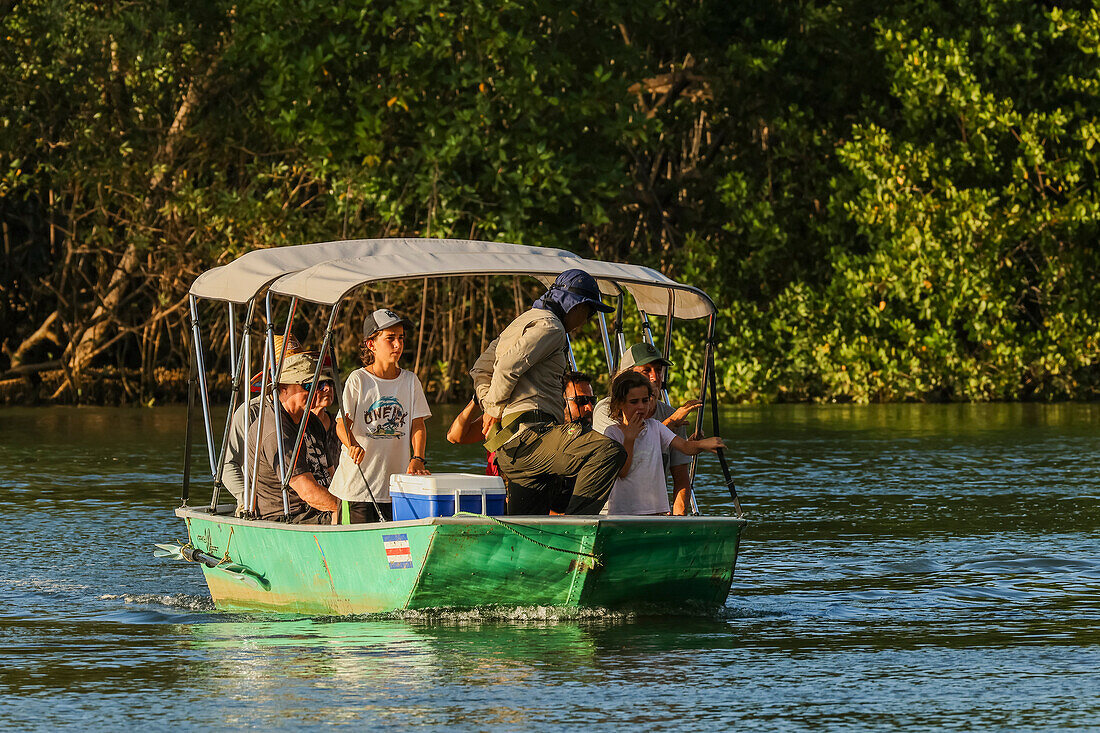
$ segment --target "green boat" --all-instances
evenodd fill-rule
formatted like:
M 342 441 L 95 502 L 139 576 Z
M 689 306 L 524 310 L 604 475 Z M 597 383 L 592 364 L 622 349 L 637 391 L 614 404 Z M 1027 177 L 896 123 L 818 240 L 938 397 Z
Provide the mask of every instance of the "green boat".
M 657 611 L 714 610 L 724 603 L 731 586 L 741 532 L 745 524 L 724 456 L 719 457 L 738 517 L 700 517 L 692 489 L 692 516 L 490 516 L 460 512 L 455 516 L 343 526 L 300 525 L 254 519 L 255 486 L 246 488 L 243 513 L 220 501 L 227 441 L 215 442 L 198 304 L 201 299 L 226 302 L 230 327 L 230 416 L 241 394 L 247 399 L 253 316 L 258 302 L 264 302 L 263 378 L 276 381 L 272 295 L 291 298 L 284 334 L 289 336 L 298 304 L 308 302 L 331 307 L 320 353 L 335 355 L 331 335 L 341 303 L 364 285 L 391 280 L 490 275 L 532 275 L 546 285 L 566 269 L 581 268 L 595 276 L 605 296 L 617 300 L 619 314 L 628 295 L 640 311 L 645 340 L 653 344 L 650 316 L 666 317 L 665 355 L 674 318 L 709 318 L 708 337 L 703 359 L 700 399 L 710 402 L 715 435 L 718 427 L 713 357 L 715 306 L 703 292 L 644 267 L 583 259 L 563 250 L 461 240 L 391 239 L 342 241 L 254 251 L 198 277 L 190 291 L 194 351 L 182 504 L 175 512 L 187 525 L 186 545 L 158 545 L 156 555 L 199 564 L 217 609 L 318 615 L 351 615 L 437 608 L 466 609 L 490 606 L 543 606 Z M 200 400 L 213 493 L 208 506 L 189 507 L 191 427 L 196 389 Z M 601 315 L 600 323 L 609 372 L 613 372 L 625 343 L 620 327 L 611 335 Z M 237 343 L 235 308 L 247 309 Z M 705 406 L 698 413 L 696 429 L 701 428 Z
M 190 544 L 211 560 L 212 567 L 200 562 L 214 602 L 219 609 L 325 615 L 362 614 L 433 608 L 473 608 L 487 605 L 581 607 L 664 610 L 713 609 L 722 605 L 729 592 L 743 519 L 688 517 L 446 517 L 371 525 L 306 526 L 212 516 L 202 510 L 180 508 L 176 512 L 187 524 Z

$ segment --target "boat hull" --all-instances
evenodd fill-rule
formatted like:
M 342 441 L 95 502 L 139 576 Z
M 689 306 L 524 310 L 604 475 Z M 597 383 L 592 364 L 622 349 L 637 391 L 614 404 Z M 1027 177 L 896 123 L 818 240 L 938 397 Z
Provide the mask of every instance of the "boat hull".
M 314 615 L 349 615 L 431 608 L 474 608 L 488 606 L 539 606 L 627 608 L 712 609 L 720 606 L 728 595 L 744 520 L 729 518 L 669 517 L 452 517 L 380 524 L 324 527 L 242 520 L 181 507 L 176 513 L 187 522 L 190 545 L 206 554 L 225 559 L 226 567 L 246 567 L 247 574 L 202 566 L 215 606 L 227 610 L 268 611 Z

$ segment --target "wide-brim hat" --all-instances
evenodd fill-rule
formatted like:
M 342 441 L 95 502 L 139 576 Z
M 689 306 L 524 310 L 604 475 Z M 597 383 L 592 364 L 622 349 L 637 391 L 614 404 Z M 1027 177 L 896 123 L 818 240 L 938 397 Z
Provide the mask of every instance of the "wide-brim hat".
M 592 307 L 594 311 L 606 313 L 614 312 L 614 307 L 603 303 L 600 290 L 597 282 L 590 274 L 580 269 L 571 269 L 559 274 L 547 295 L 554 295 L 556 290 L 558 295 L 555 299 L 560 301 L 566 314 L 579 304 L 586 304 Z
M 647 364 L 657 364 L 664 367 L 669 367 L 673 364 L 662 355 L 660 351 L 654 346 L 645 342 L 632 345 L 623 355 L 620 365 L 620 369 L 624 370 Z
M 288 345 L 287 360 L 280 378 L 280 384 L 299 384 L 308 383 L 312 380 L 313 372 L 316 366 L 317 352 L 313 351 L 301 351 L 301 346 L 293 339 Z M 301 381 L 287 380 L 287 369 L 293 361 L 302 356 L 307 357 L 311 362 L 309 378 Z M 320 381 L 329 380 L 335 382 L 334 372 L 331 358 L 326 355 L 320 375 Z M 263 371 L 256 373 L 250 381 L 250 393 L 259 394 L 262 382 Z M 281 352 L 281 337 L 275 336 L 275 350 L 277 360 Z
M 403 325 L 407 331 L 411 330 L 413 326 L 412 322 L 408 319 L 401 316 L 392 310 L 387 308 L 380 308 L 370 314 L 364 319 L 363 328 L 363 339 L 369 338 L 379 331 L 389 328 L 399 324 Z
M 316 371 L 317 363 L 316 359 L 309 354 L 299 353 L 287 357 L 279 374 L 278 380 L 280 385 L 291 384 L 303 384 L 312 382 Z

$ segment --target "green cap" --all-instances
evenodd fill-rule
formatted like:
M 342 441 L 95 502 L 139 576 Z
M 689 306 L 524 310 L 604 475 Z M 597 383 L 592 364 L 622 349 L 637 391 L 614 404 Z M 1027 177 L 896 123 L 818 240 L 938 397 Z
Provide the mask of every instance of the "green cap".
M 665 367 L 672 366 L 671 362 L 663 357 L 661 353 L 655 346 L 644 342 L 632 345 L 623 355 L 620 365 L 620 370 L 630 369 L 636 366 L 655 363 Z

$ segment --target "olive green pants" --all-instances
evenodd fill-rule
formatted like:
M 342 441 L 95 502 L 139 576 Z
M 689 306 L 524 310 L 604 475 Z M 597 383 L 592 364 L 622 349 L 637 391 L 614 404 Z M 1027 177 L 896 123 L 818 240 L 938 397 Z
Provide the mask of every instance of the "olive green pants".
M 565 508 L 565 514 L 598 514 L 602 509 L 613 487 L 615 479 L 626 460 L 626 452 L 619 443 L 578 422 L 526 430 L 496 453 L 499 469 L 506 479 L 509 515 L 548 515 L 555 492 L 560 490 L 564 479 L 574 477 L 575 481 L 571 498 Z

